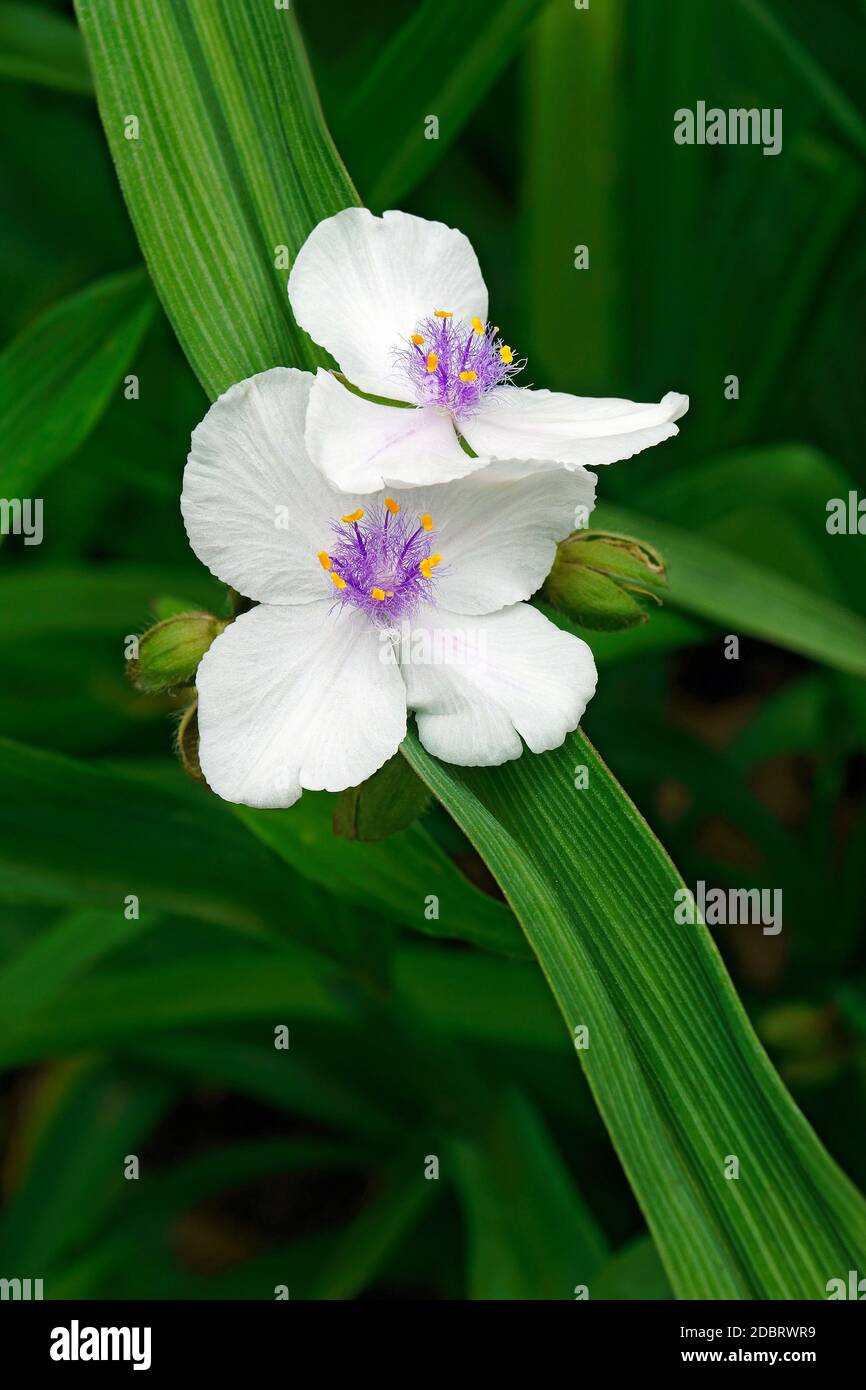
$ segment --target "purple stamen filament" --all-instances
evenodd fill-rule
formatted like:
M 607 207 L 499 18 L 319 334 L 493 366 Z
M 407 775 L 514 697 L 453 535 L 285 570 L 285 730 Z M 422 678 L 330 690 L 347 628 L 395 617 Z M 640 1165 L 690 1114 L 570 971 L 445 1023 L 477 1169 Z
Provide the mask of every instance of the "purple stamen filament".
M 418 325 L 409 343 L 395 354 L 397 362 L 409 379 L 419 404 L 438 406 L 456 418 L 470 413 L 486 393 L 495 387 L 506 383 L 525 366 L 525 359 L 517 359 L 495 329 L 476 320 L 467 324 L 453 318 L 434 314 Z M 462 379 L 471 373 L 469 381 Z
M 363 516 L 333 523 L 333 540 L 329 551 L 320 554 L 323 567 L 342 581 L 333 595 L 338 603 L 360 609 L 378 626 L 391 626 L 410 615 L 420 604 L 431 600 L 435 584 L 429 565 L 425 565 L 426 575 L 421 568 L 422 561 L 437 563 L 432 525 L 427 517 L 417 526 L 415 517 L 408 521 L 391 498 L 388 505 L 365 510 Z

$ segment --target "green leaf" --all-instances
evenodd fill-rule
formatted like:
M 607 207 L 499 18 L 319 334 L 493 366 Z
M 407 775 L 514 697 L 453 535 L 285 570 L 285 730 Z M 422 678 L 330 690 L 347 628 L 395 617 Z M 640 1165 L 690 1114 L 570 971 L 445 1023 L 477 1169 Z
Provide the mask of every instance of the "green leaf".
M 564 1038 L 559 1017 L 543 976 L 536 966 L 472 952 L 448 953 L 414 944 L 396 954 L 394 975 L 399 992 L 432 1027 L 443 1029 L 474 1045 L 488 1043 L 500 1048 L 507 1045 L 552 1051 L 568 1052 L 568 1039 Z
M 0 76 L 17 81 L 29 82 L 61 91 L 83 95 L 92 94 L 92 82 L 81 37 L 76 28 L 66 17 L 52 10 L 29 3 L 5 3 L 0 6 Z
M 677 471 L 661 475 L 642 488 L 634 505 L 661 521 L 704 536 L 745 558 L 814 590 L 821 597 L 857 608 L 862 616 L 865 607 L 860 582 L 862 561 L 858 536 L 834 536 L 827 531 L 828 504 L 832 498 L 847 501 L 851 480 L 843 467 L 814 448 L 798 443 L 778 446 L 747 447 L 707 458 Z
M 403 1122 L 389 1113 L 375 1092 L 377 1077 L 368 1075 L 360 1083 L 323 1067 L 318 1057 L 299 1059 L 290 1052 L 278 1052 L 273 1046 L 273 1033 L 263 1019 L 261 1034 L 249 1040 L 227 1037 L 225 1025 L 202 1034 L 156 1034 L 128 1044 L 133 1056 L 185 1077 L 252 1096 L 293 1116 L 303 1115 L 321 1123 L 391 1145 L 401 1137 Z M 279 1004 L 280 1011 L 290 1009 L 308 1031 L 313 1013 L 289 989 Z M 338 1035 L 340 1044 L 351 1051 L 359 1033 L 347 1031 Z M 229 992 L 224 995 L 228 1016 L 233 1008 Z M 246 1006 L 249 1012 L 256 1010 L 255 1000 L 249 998 Z
M 300 801 L 286 811 L 262 811 L 237 805 L 232 810 L 251 831 L 300 874 L 348 901 L 356 902 L 393 921 L 434 936 L 463 939 L 486 949 L 521 956 L 528 954 L 521 932 L 507 908 L 469 882 L 421 824 L 417 823 L 377 844 L 363 844 L 334 836 L 332 829 L 334 798 L 328 794 L 305 792 Z
M 84 1065 L 61 1075 L 62 1084 L 46 1118 L 26 1177 L 6 1209 L 0 1227 L 0 1262 L 5 1269 L 32 1271 L 37 1277 L 49 1275 L 58 1262 L 90 1239 L 126 1185 L 123 1170 L 125 1156 L 134 1152 L 163 1116 L 174 1095 L 174 1086 L 163 1079 L 137 1078 L 134 1083 L 109 1066 Z M 46 1281 L 45 1296 L 52 1297 L 51 1278 Z
M 530 23 L 541 11 L 546 0 L 444 0 L 421 0 L 374 60 L 359 75 L 332 113 L 338 142 L 366 202 L 376 212 L 399 205 L 435 165 L 514 56 Z M 431 115 L 438 119 L 438 133 L 431 137 L 425 124 Z
M 652 1241 L 647 1237 L 639 1237 L 615 1253 L 600 1271 L 593 1285 L 592 1294 L 596 1299 L 629 1300 L 670 1300 L 673 1296 L 670 1286 Z
M 279 248 L 286 248 L 289 265 L 316 222 L 358 199 L 323 123 L 293 12 L 271 5 L 239 5 L 233 0 L 151 0 L 147 7 L 122 0 L 77 0 L 76 8 L 93 69 L 100 112 L 123 191 L 152 278 L 184 350 L 207 392 L 214 397 L 240 379 L 279 364 L 313 368 L 325 359 L 291 320 L 286 291 L 288 271 Z M 129 114 L 139 119 L 138 138 L 127 138 Z
M 737 0 L 737 4 L 754 23 L 757 32 L 765 34 L 818 98 L 839 129 L 862 154 L 866 154 L 866 121 L 858 109 L 787 25 L 779 20 L 772 7 L 763 0 Z
M 624 81 L 623 37 L 630 19 L 621 0 L 608 0 L 583 14 L 567 4 L 549 4 L 533 31 L 527 62 L 525 147 L 526 153 L 522 286 L 534 374 L 547 388 L 604 394 L 620 369 L 632 322 L 625 317 L 625 240 L 630 222 L 624 206 L 620 131 L 627 108 L 619 85 Z M 588 247 L 589 268 L 576 268 L 578 247 Z
M 145 622 L 158 595 L 171 585 L 183 586 L 194 602 L 184 601 L 184 610 L 191 606 L 218 607 L 224 592 L 221 586 L 201 569 L 175 571 L 139 565 L 105 565 L 86 570 L 71 565 L 9 570 L 0 575 L 0 641 L 9 642 L 15 639 L 36 639 L 89 636 L 114 637 L 122 659 L 122 638 Z
M 272 1176 L 293 1174 L 306 1169 L 324 1171 L 363 1167 L 369 1155 L 361 1145 L 343 1138 L 341 1143 L 304 1139 L 244 1141 L 206 1150 L 181 1162 L 168 1171 L 148 1172 L 146 1182 L 131 1183 L 110 1212 L 110 1222 L 97 1238 L 89 1241 L 85 1254 L 65 1264 L 51 1282 L 52 1292 L 61 1289 L 63 1297 L 125 1296 L 116 1289 L 124 1286 L 130 1268 L 139 1269 L 155 1245 L 170 1267 L 175 1223 L 190 1208 L 246 1184 Z M 141 1285 L 142 1294 L 164 1285 L 158 1275 L 148 1270 L 152 1281 Z
M 69 915 L 38 935 L 34 942 L 0 968 L 0 1014 L 7 1022 L 7 1027 L 30 1011 L 45 1004 L 68 983 L 94 963 L 130 941 L 153 924 L 153 916 L 129 920 L 123 913 L 83 912 Z
M 857 615 L 765 567 L 744 558 L 707 538 L 605 503 L 597 509 L 598 524 L 637 535 L 658 548 L 666 561 L 668 580 L 667 602 L 722 625 L 728 632 L 758 637 L 852 674 L 866 677 L 866 622 Z
M 404 746 L 411 763 L 450 810 L 493 869 L 517 914 L 558 1002 L 569 1032 L 586 1026 L 589 1044 L 578 1052 L 604 1119 L 640 1203 L 678 1298 L 823 1298 L 830 1273 L 863 1266 L 866 1255 L 866 1205 L 834 1164 L 786 1092 L 755 1036 L 704 925 L 678 925 L 673 917 L 681 881 L 663 850 L 586 739 L 576 733 L 556 752 L 521 759 L 496 769 L 460 769 L 438 763 L 411 737 Z M 725 1179 L 726 1156 L 739 1158 L 740 1179 Z M 588 788 L 575 791 L 575 766 L 588 768 Z
M 353 1298 L 372 1283 L 390 1258 L 419 1222 L 437 1196 L 438 1182 L 425 1179 L 423 1168 L 423 1147 L 420 1138 L 413 1152 L 403 1161 L 397 1161 L 385 1176 L 380 1190 L 342 1234 L 331 1257 L 322 1268 L 306 1296 L 319 1300 L 343 1300 Z
M 670 608 L 661 609 L 653 613 L 651 621 L 630 629 L 613 632 L 590 631 L 579 627 L 575 621 L 545 603 L 536 596 L 534 603 L 550 621 L 564 630 L 571 632 L 590 644 L 598 667 L 636 659 L 652 654 L 663 653 L 692 645 L 701 645 L 715 635 L 713 628 Z
M 241 1141 L 193 1155 L 167 1172 L 160 1173 L 136 1194 L 135 1210 L 131 1213 L 133 1224 L 170 1221 L 186 1208 L 232 1188 L 267 1175 L 312 1170 L 362 1167 L 370 1155 L 357 1141 L 336 1143 L 320 1139 L 292 1138 Z
M 574 1300 L 576 1285 L 585 1285 L 593 1297 L 593 1277 L 607 1257 L 606 1243 L 575 1188 L 570 1175 L 532 1105 L 516 1091 L 503 1098 L 481 1139 L 454 1141 L 451 1147 L 456 1165 L 457 1181 L 465 1212 L 469 1247 L 469 1298 L 489 1300 Z
M 0 496 L 29 498 L 45 476 L 79 447 L 102 415 L 114 393 L 121 391 L 122 377 L 153 318 L 154 306 L 143 271 L 136 270 L 111 276 L 64 300 L 40 317 L 3 351 L 0 360 Z
M 768 698 L 736 737 L 730 749 L 730 757 L 738 770 L 744 774 L 754 764 L 784 755 L 809 753 L 820 748 L 830 719 L 831 689 L 826 673 L 815 672 L 790 683 Z
M 292 875 L 251 837 L 239 837 L 235 821 L 221 804 L 193 786 L 194 799 L 173 794 L 135 778 L 0 740 L 0 769 L 5 792 L 0 807 L 0 901 L 112 908 L 121 918 L 127 894 L 136 894 L 149 910 L 175 912 L 275 940 L 272 922 L 284 920 L 283 905 L 291 899 L 295 909 L 294 923 L 302 929 L 305 910 L 314 917 L 323 910 L 320 892 Z
M 69 986 L 63 993 L 60 1007 L 42 1007 L 5 1029 L 0 1050 L 0 1065 L 9 1066 L 41 1057 L 94 1048 L 134 1044 L 146 1034 L 248 1019 L 262 1020 L 268 1045 L 273 1047 L 273 1018 L 343 1020 L 348 1012 L 331 997 L 321 975 L 301 956 L 286 951 L 279 953 L 253 953 L 119 971 Z

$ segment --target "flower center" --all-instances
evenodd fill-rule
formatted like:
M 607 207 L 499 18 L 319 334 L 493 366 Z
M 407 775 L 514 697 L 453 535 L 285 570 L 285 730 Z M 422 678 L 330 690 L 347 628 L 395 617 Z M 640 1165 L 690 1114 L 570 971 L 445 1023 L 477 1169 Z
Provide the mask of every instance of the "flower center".
M 498 336 L 498 327 L 485 324 L 477 317 L 469 324 L 455 320 L 449 311 L 437 310 L 417 326 L 406 347 L 398 350 L 396 359 L 414 388 L 419 404 L 438 406 L 456 417 L 470 412 L 484 395 L 496 386 L 505 383 L 525 366 L 525 359 L 517 359 L 512 348 Z
M 433 571 L 443 558 L 434 552 L 433 520 L 427 513 L 415 518 L 404 517 L 399 504 L 388 496 L 381 508 L 358 509 L 333 523 L 334 540 L 329 551 L 319 551 L 318 559 L 334 586 L 339 603 L 363 610 L 377 626 L 390 626 L 411 614 L 421 602 L 430 602 L 434 585 Z

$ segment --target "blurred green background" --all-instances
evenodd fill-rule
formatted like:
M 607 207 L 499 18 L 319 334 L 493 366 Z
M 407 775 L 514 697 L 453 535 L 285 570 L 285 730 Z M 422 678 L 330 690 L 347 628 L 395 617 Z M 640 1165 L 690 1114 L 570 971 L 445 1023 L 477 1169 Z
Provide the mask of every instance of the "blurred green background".
M 224 594 L 189 552 L 177 505 L 189 434 L 208 404 L 149 292 L 97 115 L 70 6 L 0 4 L 0 332 L 0 401 L 14 440 L 26 361 L 30 410 L 93 368 L 92 390 L 69 411 L 69 433 L 38 439 L 45 536 L 38 548 L 9 535 L 0 548 L 0 1182 L 0 1276 L 44 1278 L 47 1297 L 269 1298 L 284 1284 L 294 1298 L 570 1298 L 577 1266 L 595 1297 L 665 1298 L 667 1283 L 550 996 L 489 873 L 442 809 L 375 848 L 332 839 L 330 798 L 308 794 L 289 813 L 230 808 L 182 775 L 170 747 L 183 697 L 142 697 L 124 677 L 124 640 L 153 622 L 153 601 L 165 595 L 223 610 Z M 298 0 L 298 12 L 331 132 L 364 201 L 376 212 L 392 204 L 463 228 L 478 250 L 496 319 L 528 360 L 527 385 L 651 400 L 674 388 L 692 396 L 678 439 L 600 474 L 601 521 L 656 542 L 671 562 L 671 601 L 639 630 L 590 638 L 602 678 L 583 725 L 690 883 L 782 888 L 786 929 L 720 928 L 716 938 L 757 1029 L 797 1101 L 851 1178 L 864 1187 L 866 805 L 866 649 L 848 650 L 866 612 L 862 536 L 827 534 L 827 500 L 866 488 L 859 417 L 866 294 L 863 208 L 865 7 L 857 1 L 590 0 L 591 19 L 568 0 L 379 5 Z M 783 108 L 783 152 L 675 145 L 672 113 L 701 99 L 713 106 Z M 107 370 L 78 329 L 102 313 Z M 0 497 L 17 492 L 0 454 Z M 438 922 L 423 915 L 429 893 L 443 904 Z M 422 136 L 429 114 L 440 117 L 439 140 Z M 577 246 L 589 247 L 589 270 L 574 269 Z M 739 636 L 739 658 L 725 658 L 726 636 Z

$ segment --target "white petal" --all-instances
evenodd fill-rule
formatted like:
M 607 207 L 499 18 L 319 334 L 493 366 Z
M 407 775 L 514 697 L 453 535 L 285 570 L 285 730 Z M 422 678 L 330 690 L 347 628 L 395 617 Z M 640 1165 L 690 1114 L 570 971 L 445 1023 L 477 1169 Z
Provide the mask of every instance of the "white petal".
M 401 668 L 407 685 L 409 708 L 416 710 L 419 738 L 433 755 L 463 766 L 497 765 L 522 754 L 521 737 L 536 754 L 557 747 L 578 724 L 597 683 L 593 654 L 583 641 L 558 629 L 536 609 L 523 603 L 488 616 L 468 617 L 429 608 L 416 615 L 402 644 Z
M 398 494 L 397 501 L 416 514 L 429 513 L 433 522 L 434 549 L 444 557 L 435 570 L 435 603 L 457 614 L 486 614 L 529 597 L 540 587 L 552 567 L 557 543 L 577 528 L 585 527 L 594 505 L 596 478 L 582 469 L 568 470 L 558 465 L 535 464 L 529 474 L 521 464 L 493 463 L 470 477 L 444 485 Z
M 288 291 L 296 322 L 331 353 L 349 380 L 366 392 L 404 400 L 413 398 L 393 359 L 418 324 L 436 310 L 452 311 L 457 318 L 487 317 L 487 293 L 474 250 L 465 235 L 440 223 L 392 210 L 377 218 L 365 209 L 351 207 L 318 224 L 300 250 L 289 276 Z
M 281 603 L 304 603 L 324 597 L 323 573 L 315 556 L 330 543 L 332 518 L 349 509 L 345 495 L 336 495 L 310 460 L 304 444 L 306 409 L 313 376 L 292 369 L 275 368 L 235 384 L 218 399 L 194 431 L 184 476 L 181 509 L 190 543 L 197 556 L 218 577 L 251 599 Z
M 458 478 L 484 466 L 487 460 L 474 459 L 461 446 L 450 418 L 432 408 L 403 407 L 373 403 L 348 390 L 331 373 L 319 370 L 310 397 L 305 436 L 309 455 L 334 487 L 360 494 L 387 488 L 406 487 Z
M 541 390 L 504 386 L 491 390 L 471 417 L 460 423 L 460 430 L 476 454 L 492 458 L 546 458 L 571 466 L 598 466 L 624 460 L 678 433 L 675 421 L 688 410 L 688 397 L 669 391 L 658 404 L 637 403 L 617 398 L 587 398 Z
M 235 620 L 207 651 L 197 675 L 201 768 L 210 788 L 226 800 L 263 808 L 286 807 L 296 802 L 303 788 L 335 791 L 360 784 L 396 752 L 406 730 L 406 696 L 399 669 L 393 660 L 385 660 L 378 630 L 361 614 L 322 602 L 295 606 L 259 606 Z

